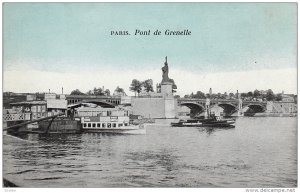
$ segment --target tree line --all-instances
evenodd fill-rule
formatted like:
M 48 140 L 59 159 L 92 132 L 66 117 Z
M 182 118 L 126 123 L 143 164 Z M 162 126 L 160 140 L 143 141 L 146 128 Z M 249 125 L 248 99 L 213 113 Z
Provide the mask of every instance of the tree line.
M 144 81 L 140 81 L 136 79 L 133 79 L 131 84 L 130 85 L 129 90 L 135 93 L 135 97 L 137 92 L 138 96 L 143 89 L 147 93 L 155 91 L 153 89 L 153 81 L 152 79 L 148 79 Z
M 281 101 L 282 99 L 282 93 L 274 94 L 274 92 L 270 89 L 264 91 L 260 91 L 256 89 L 253 92 L 251 91 L 243 93 L 239 93 L 241 99 L 246 100 L 252 101 L 256 100 L 271 101 Z M 215 99 L 236 99 L 238 98 L 238 94 L 230 93 L 229 94 L 226 92 L 222 94 L 223 93 L 206 93 L 199 91 L 197 91 L 194 95 L 193 91 L 190 95 L 185 95 L 184 98 L 193 98 L 204 99 L 208 98 Z
M 87 91 L 89 92 L 84 93 L 79 90 L 80 89 L 76 89 L 72 91 L 71 91 L 70 95 L 87 95 L 104 96 L 111 96 L 111 93 L 109 89 L 104 89 L 100 87 L 96 88 L 95 86 L 94 89 Z M 115 90 L 116 93 L 120 93 L 124 95 L 126 95 L 126 94 L 123 88 L 120 88 L 118 85 L 117 88 Z
M 143 90 L 148 93 L 154 91 L 153 88 L 153 81 L 152 79 L 148 79 L 143 81 L 140 81 L 136 79 L 133 79 L 130 85 L 129 90 L 135 93 L 135 97 L 137 93 L 139 95 L 142 90 L 143 92 Z M 88 92 L 84 93 L 82 92 L 78 89 L 73 90 L 70 94 L 71 95 L 89 95 L 106 96 L 110 96 L 111 94 L 110 90 L 108 89 L 105 90 L 100 87 L 98 88 L 95 87 L 93 90 L 89 90 Z M 125 94 L 124 89 L 117 86 L 117 89 L 116 87 L 115 92 Z
M 252 93 L 252 91 L 240 93 L 230 93 L 224 92 L 223 94 L 221 93 L 205 93 L 201 91 L 197 91 L 196 93 L 192 92 L 191 94 L 183 96 L 185 97 L 184 98 L 207 99 L 205 98 L 216 99 L 236 99 L 240 97 L 241 99 L 251 101 L 259 101 L 257 100 L 266 101 L 281 101 L 282 99 L 282 93 L 275 94 L 272 90 L 273 89 L 263 90 L 258 91 L 260 90 L 255 89 Z M 153 80 L 149 79 L 142 81 L 135 79 L 133 79 L 130 85 L 129 90 L 135 93 L 135 96 L 140 94 L 143 90 L 144 91 L 148 93 L 154 91 L 153 86 Z M 100 87 L 98 88 L 95 87 L 93 90 L 89 90 L 88 92 L 84 93 L 82 92 L 78 89 L 72 91 L 70 95 L 88 95 L 107 96 L 111 96 L 111 93 L 109 89 L 104 89 Z M 126 95 L 123 88 L 120 88 L 118 85 L 114 92 L 117 93 L 121 93 L 122 95 Z M 176 95 L 175 97 L 177 98 L 180 96 Z

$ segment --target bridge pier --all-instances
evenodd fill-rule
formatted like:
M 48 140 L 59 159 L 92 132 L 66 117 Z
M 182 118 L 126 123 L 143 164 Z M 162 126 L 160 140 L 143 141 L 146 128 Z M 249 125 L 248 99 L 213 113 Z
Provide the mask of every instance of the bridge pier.
M 237 116 L 241 117 L 244 116 L 243 105 L 242 99 L 239 98 L 238 101 L 238 109 Z
M 205 108 L 205 113 L 204 114 L 205 118 L 209 118 L 210 112 L 210 99 L 208 98 L 206 99 Z

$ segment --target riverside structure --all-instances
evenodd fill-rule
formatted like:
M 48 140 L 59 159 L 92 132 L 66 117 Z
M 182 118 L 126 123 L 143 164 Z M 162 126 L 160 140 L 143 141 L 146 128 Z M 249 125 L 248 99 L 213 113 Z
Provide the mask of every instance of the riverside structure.
M 173 79 L 168 78 L 169 69 L 167 60 L 167 56 L 164 65 L 164 67 L 162 67 L 162 80 L 160 86 L 160 91 L 159 93 L 155 93 L 151 96 L 139 97 L 135 97 L 131 99 L 132 113 L 132 114 L 137 115 L 141 115 L 145 117 L 146 118 L 176 118 L 177 116 L 177 100 L 178 99 L 174 98 L 173 92 L 173 88 L 177 88 L 176 84 L 175 84 Z

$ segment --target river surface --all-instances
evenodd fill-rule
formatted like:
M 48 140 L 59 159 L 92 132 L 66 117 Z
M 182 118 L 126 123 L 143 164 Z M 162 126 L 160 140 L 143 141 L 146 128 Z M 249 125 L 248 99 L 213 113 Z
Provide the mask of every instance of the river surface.
M 237 119 L 236 128 L 226 129 L 192 128 L 173 128 L 169 126 L 170 120 L 157 120 L 154 125 L 147 125 L 147 135 L 86 134 L 66 135 L 42 135 L 32 134 L 23 136 L 24 140 L 20 140 L 4 137 L 3 144 L 3 176 L 19 185 L 27 187 L 141 187 L 240 187 L 297 187 L 297 117 L 283 117 L 255 118 L 243 117 Z

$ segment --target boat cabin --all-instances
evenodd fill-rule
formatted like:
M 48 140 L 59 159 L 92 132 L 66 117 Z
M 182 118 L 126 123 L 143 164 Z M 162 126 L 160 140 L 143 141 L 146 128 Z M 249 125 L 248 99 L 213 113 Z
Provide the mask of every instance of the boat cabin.
M 83 129 L 104 128 L 118 128 L 126 126 L 128 126 L 130 121 L 129 118 L 129 112 L 126 110 L 119 108 L 110 108 L 94 107 L 96 108 L 90 107 L 81 107 L 76 109 L 76 116 L 82 117 L 81 118 L 82 127 Z

